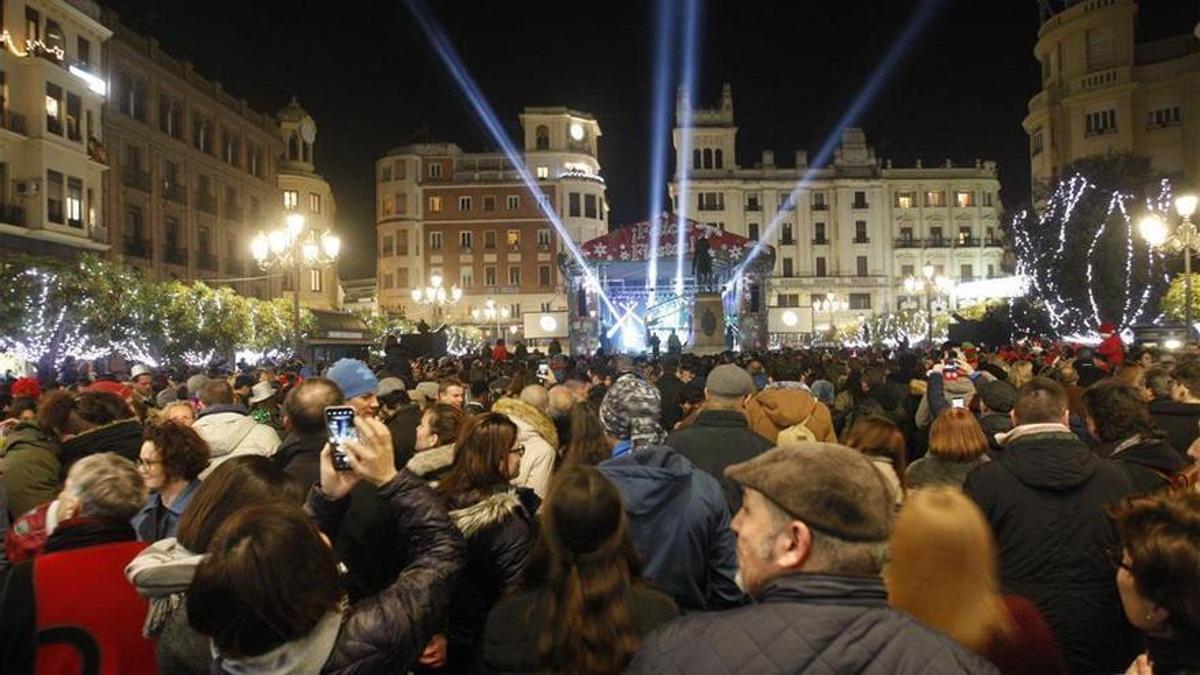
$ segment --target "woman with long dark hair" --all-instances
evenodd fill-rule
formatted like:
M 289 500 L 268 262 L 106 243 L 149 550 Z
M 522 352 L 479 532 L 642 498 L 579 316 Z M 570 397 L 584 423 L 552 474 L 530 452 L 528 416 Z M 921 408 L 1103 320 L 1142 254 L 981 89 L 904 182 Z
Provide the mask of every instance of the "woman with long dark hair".
M 564 454 L 563 462 L 564 466 L 582 465 L 594 466 L 611 457 L 612 451 L 606 440 L 604 430 L 599 418 L 598 407 L 590 401 L 580 401 L 573 406 L 570 415 L 570 441 Z
M 518 585 L 532 549 L 536 531 L 535 515 L 541 502 L 531 489 L 511 487 L 510 482 L 518 474 L 523 448 L 517 444 L 517 426 L 502 413 L 486 413 L 469 420 L 455 444 L 454 463 L 437 487 L 449 510 L 451 519 L 467 541 L 468 559 L 451 602 L 445 644 L 445 663 L 450 673 L 470 672 L 475 664 L 475 649 L 489 611 L 501 596 Z M 434 638 L 424 660 L 428 665 L 440 665 L 441 639 Z
M 541 515 L 541 539 L 521 592 L 503 599 L 490 613 L 482 642 L 482 662 L 488 672 L 522 672 L 609 673 L 622 672 L 638 648 L 641 637 L 680 613 L 672 598 L 639 582 L 640 563 L 629 537 L 627 521 L 618 490 L 602 473 L 590 466 L 576 465 L 565 467 L 550 487 Z

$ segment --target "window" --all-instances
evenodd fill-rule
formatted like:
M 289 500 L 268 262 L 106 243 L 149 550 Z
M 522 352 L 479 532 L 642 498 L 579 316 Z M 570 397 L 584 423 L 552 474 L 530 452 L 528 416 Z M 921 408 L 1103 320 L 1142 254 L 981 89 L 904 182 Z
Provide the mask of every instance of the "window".
M 472 207 L 472 198 L 468 196 L 460 196 L 458 199 L 458 207 L 460 211 L 470 211 Z
M 790 278 L 794 276 L 794 265 L 792 257 L 784 257 L 782 260 L 782 276 L 786 278 Z
M 90 64 L 90 42 L 82 36 L 77 36 L 77 59 L 86 69 Z
M 779 294 L 777 297 L 777 307 L 799 307 L 799 294 Z
M 85 205 L 87 217 L 87 224 L 89 228 L 94 228 L 97 223 L 95 204 L 94 192 L 92 188 L 88 188 L 86 191 L 86 203 Z
M 540 311 L 544 313 L 552 311 L 552 303 L 548 302 L 540 303 Z
M 1106 109 L 1108 110 L 1099 111 L 1086 114 L 1085 119 L 1085 136 L 1099 135 L 1112 132 L 1116 130 L 1116 113 L 1115 109 Z
M 193 119 L 192 141 L 194 146 L 203 152 L 211 153 L 212 137 L 212 132 L 210 123 L 198 113 L 194 112 L 192 115 Z
M 538 125 L 535 129 L 535 148 L 538 150 L 548 150 L 550 147 L 550 138 L 548 126 L 544 125 Z
M 176 255 L 181 252 L 180 238 L 181 232 L 179 221 L 177 218 L 168 216 L 164 220 L 164 227 L 168 257 L 168 262 L 173 262 L 171 259 L 173 256 L 176 262 L 180 259 Z
M 864 276 L 868 276 L 869 272 L 868 267 L 868 260 L 867 256 L 856 256 L 856 270 L 857 276 L 863 277 Z
M 67 138 L 73 141 L 78 141 L 82 140 L 80 125 L 81 109 L 82 111 L 81 99 L 77 94 L 67 93 L 66 99 L 67 103 L 66 110 L 67 114 L 66 119 Z
M 955 204 L 958 208 L 967 208 L 975 206 L 975 195 L 973 190 L 961 191 L 954 192 Z
M 826 257 L 820 256 L 815 258 L 815 276 L 819 277 L 823 277 L 827 276 Z
M 392 179 L 392 167 L 388 165 L 381 168 L 381 182 L 390 182 Z
M 855 191 L 854 193 L 853 208 L 858 209 L 864 209 L 868 208 L 865 191 Z
M 723 169 L 723 151 L 719 148 L 714 150 L 714 164 L 716 169 Z
M 900 230 L 900 238 L 902 242 L 913 242 L 913 227 L 902 227 Z
M 443 239 L 443 232 L 430 232 L 429 251 L 439 251 L 442 249 Z
M 520 199 L 519 195 L 508 195 L 506 198 L 506 209 L 509 211 L 514 211 L 519 209 L 520 205 Z
M 902 264 L 901 267 L 901 277 L 906 278 L 915 276 L 915 266 L 912 264 Z
M 41 40 L 41 24 L 40 15 L 38 11 L 27 6 L 25 10 L 26 24 L 26 38 L 32 40 Z
M 240 166 L 240 144 L 235 135 L 228 131 L 222 133 L 222 155 L 224 161 L 232 166 Z
M 484 232 L 485 237 L 484 242 L 484 249 L 487 251 L 494 251 L 496 248 L 496 230 L 488 230 Z
M 537 231 L 537 244 L 540 251 L 549 251 L 551 244 L 551 233 L 549 229 L 542 228 Z
M 827 210 L 826 192 L 814 192 L 812 195 L 812 210 Z
M 982 193 L 983 199 L 983 206 L 988 207 L 993 207 L 993 193 L 989 191 L 985 191 Z
M 702 165 L 704 169 L 713 169 L 713 156 L 712 149 L 708 148 L 702 149 L 703 165 Z
M 397 180 L 402 180 L 406 178 L 407 174 L 407 164 L 405 160 L 398 160 L 395 162 L 394 177 Z
M 381 243 L 381 247 L 380 252 L 382 256 L 390 256 L 394 255 L 395 247 L 395 240 L 392 235 L 382 236 Z
M 1044 133 L 1042 129 L 1038 128 L 1031 134 L 1031 148 L 1030 150 L 1031 156 L 1036 156 L 1044 151 Z
M 1172 107 L 1148 111 L 1148 127 L 1160 127 L 1173 126 L 1181 124 L 1181 115 L 1179 105 Z
M 794 210 L 795 205 L 792 193 L 788 192 L 780 192 L 777 196 L 777 209 L 780 211 L 789 211 Z
M 485 196 L 483 199 L 483 211 L 496 211 L 496 201 L 494 196 Z
M 753 241 L 759 241 L 759 223 L 748 223 L 747 228 L 747 238 Z
M 428 166 L 428 177 L 433 178 L 441 178 L 443 174 L 443 167 L 441 163 L 437 162 L 431 162 Z
M 510 266 L 508 270 L 508 283 L 512 286 L 519 286 L 521 282 L 521 268 L 518 266 Z
M 407 231 L 402 230 L 397 233 L 396 248 L 396 254 L 399 256 L 407 256 L 409 252 L 408 243 Z
M 67 198 L 66 202 L 67 212 L 67 224 L 72 227 L 79 228 L 83 228 L 83 206 L 82 202 L 83 194 L 83 186 L 81 178 L 69 177 L 67 183 Z
M 125 240 L 136 242 L 140 248 L 144 242 L 142 240 L 144 233 L 141 208 L 132 205 L 126 207 L 125 232 Z
M 994 264 L 987 264 L 987 278 L 995 278 L 995 268 Z
M 915 193 L 911 192 L 897 192 L 894 196 L 894 206 L 898 208 L 913 208 L 915 205 Z
M 409 270 L 406 268 L 397 268 L 397 283 L 399 288 L 409 288 Z
M 62 107 L 63 92 L 62 88 L 54 84 L 47 82 L 45 98 L 46 122 L 47 132 L 59 135 L 63 134 L 62 119 L 63 112 Z
M 176 101 L 164 93 L 160 93 L 159 98 L 159 130 L 164 133 L 176 139 L 180 138 L 182 131 L 182 117 L 179 105 Z
M 935 276 L 945 276 L 945 268 L 944 264 L 939 264 L 934 266 Z
M 539 286 L 543 287 L 547 287 L 551 286 L 551 267 L 547 265 L 543 265 L 538 267 L 538 274 Z
M 64 177 L 62 173 L 50 169 L 47 173 L 47 219 L 55 223 L 60 224 L 64 224 Z
M 309 280 L 309 288 L 311 292 L 321 292 L 323 289 L 323 270 L 317 269 L 310 269 Z
M 781 228 L 780 243 L 783 244 L 791 244 L 795 243 L 794 240 L 792 224 L 790 223 L 783 223 Z
M 389 216 L 395 213 L 395 204 L 394 197 L 390 196 L 385 196 L 381 203 L 381 216 Z
M 489 266 L 484 268 L 485 274 L 485 286 L 489 287 L 493 287 L 497 285 L 497 279 L 496 268 L 493 266 Z
M 536 169 L 536 177 L 539 179 L 545 179 L 549 178 L 549 168 L 545 166 L 537 166 Z
M 430 213 L 440 213 L 442 210 L 442 197 L 438 196 L 430 196 L 428 203 L 429 208 L 428 209 Z
M 693 168 L 698 169 L 702 168 L 702 152 L 699 148 L 693 149 Z
M 704 192 L 697 195 L 698 203 L 698 209 L 703 211 L 724 210 L 724 192 Z
M 925 207 L 945 207 L 945 192 L 942 190 L 930 190 L 925 192 Z
M 568 217 L 581 217 L 581 204 L 580 193 L 575 193 L 573 192 L 568 194 Z
M 814 225 L 814 244 L 823 244 L 827 242 L 826 233 L 826 224 L 822 222 L 816 222 Z
M 262 153 L 262 148 L 258 146 L 250 146 L 248 149 L 248 170 L 251 175 L 261 178 L 263 164 L 261 155 Z
M 521 234 L 519 229 L 508 229 L 506 235 L 506 241 L 509 251 L 517 251 L 520 247 Z
M 298 208 L 298 204 L 299 194 L 297 190 L 283 190 L 283 203 L 285 210 L 294 210 Z
M 393 275 L 389 273 L 386 273 L 383 275 L 382 286 L 383 289 L 392 289 L 394 284 L 393 279 Z
M 962 264 L 960 267 L 960 277 L 962 281 L 969 281 L 973 280 L 973 266 L 970 264 Z
M 972 227 L 968 226 L 960 226 L 959 229 L 958 243 L 963 246 L 972 245 L 973 243 Z
M 598 217 L 597 204 L 597 200 L 595 195 L 588 194 L 584 196 L 584 217 L 594 219 Z
M 1087 66 L 1090 72 L 1111 67 L 1115 64 L 1115 36 L 1111 27 L 1104 27 L 1086 31 L 1086 48 Z
M 473 238 L 473 233 L 470 231 L 460 231 L 459 236 L 459 245 L 461 250 L 468 251 L 472 250 Z
M 867 233 L 867 222 L 863 220 L 857 220 L 855 223 L 855 232 L 854 243 L 868 243 L 869 241 Z
M 310 212 L 318 214 L 321 213 L 321 195 L 318 193 L 310 193 Z
M 509 305 L 510 311 L 510 316 L 514 318 L 519 319 L 521 315 L 521 307 L 520 303 L 513 303 Z
M 395 196 L 395 212 L 401 214 L 407 213 L 407 200 L 408 194 L 402 193 Z
M 848 296 L 849 303 L 848 305 L 850 310 L 867 310 L 871 309 L 871 295 L 868 293 L 850 293 Z

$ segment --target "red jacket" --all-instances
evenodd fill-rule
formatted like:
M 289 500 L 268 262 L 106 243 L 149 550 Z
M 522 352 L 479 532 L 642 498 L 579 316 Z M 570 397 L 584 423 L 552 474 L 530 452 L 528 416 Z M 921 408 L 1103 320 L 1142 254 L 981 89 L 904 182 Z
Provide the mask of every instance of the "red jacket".
M 1096 351 L 1110 366 L 1110 371 L 1121 365 L 1125 357 L 1125 350 L 1123 342 L 1118 334 L 1113 334 L 1101 342 Z

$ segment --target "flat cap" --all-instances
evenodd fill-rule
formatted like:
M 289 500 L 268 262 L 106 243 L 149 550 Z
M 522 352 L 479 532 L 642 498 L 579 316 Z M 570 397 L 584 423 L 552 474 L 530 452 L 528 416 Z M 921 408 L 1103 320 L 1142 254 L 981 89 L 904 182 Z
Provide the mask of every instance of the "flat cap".
M 733 364 L 723 364 L 710 371 L 705 381 L 705 389 L 713 395 L 728 398 L 739 398 L 753 394 L 757 389 L 752 377 L 742 368 Z

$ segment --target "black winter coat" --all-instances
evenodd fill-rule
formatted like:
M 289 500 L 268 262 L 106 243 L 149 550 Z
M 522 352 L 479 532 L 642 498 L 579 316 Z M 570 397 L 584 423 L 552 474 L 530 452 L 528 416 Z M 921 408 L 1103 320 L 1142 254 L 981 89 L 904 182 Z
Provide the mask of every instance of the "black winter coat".
M 1200 435 L 1200 404 L 1178 402 L 1171 400 L 1156 400 L 1149 403 L 1148 408 L 1155 423 L 1158 427 L 1167 433 L 1167 439 L 1171 446 L 1180 453 L 1181 457 L 1186 457 L 1188 448 L 1193 441 Z
M 1164 440 L 1156 438 L 1149 438 L 1121 450 L 1110 456 L 1128 475 L 1134 486 L 1135 493 L 1143 493 L 1152 491 L 1165 487 L 1169 484 L 1169 477 L 1186 468 L 1190 464 L 1179 455 L 1171 445 Z
M 465 560 L 465 546 L 459 533 L 452 524 L 441 500 L 418 477 L 402 469 L 396 478 L 379 488 L 379 494 L 389 502 L 393 529 L 402 534 L 400 544 L 414 556 L 392 585 L 379 594 L 355 603 L 345 612 L 335 645 L 321 673 L 389 673 L 402 672 L 414 665 L 426 645 L 444 621 L 451 591 Z M 315 488 L 309 496 L 308 507 L 323 531 L 333 540 L 349 502 L 345 499 L 334 502 L 324 499 Z
M 393 440 L 395 464 L 397 469 L 404 467 L 415 454 L 416 436 L 416 429 L 420 425 L 422 413 L 420 407 L 415 403 L 402 406 L 386 424 L 391 433 Z
M 725 612 L 693 614 L 670 623 L 646 637 L 627 672 L 653 674 L 736 673 L 856 673 L 896 675 L 906 674 L 997 673 L 990 663 L 938 632 L 926 627 L 908 615 L 889 608 L 883 583 L 875 577 L 853 577 L 797 573 L 774 580 L 758 593 L 754 604 Z
M 272 459 L 276 466 L 295 478 L 306 488 L 310 487 L 319 480 L 319 470 L 320 454 L 328 438 L 328 433 L 323 431 L 313 435 L 301 435 L 294 432 L 288 434 L 278 448 Z
M 982 465 L 968 476 L 963 490 L 979 505 L 992 528 L 998 544 L 1000 576 L 1004 593 L 1031 599 L 1055 632 L 1069 667 L 1076 673 L 1123 672 L 1139 651 L 1135 632 L 1125 619 L 1115 583 L 1115 571 L 1108 558 L 1118 541 L 1106 508 L 1135 490 L 1127 474 L 1113 461 L 1101 459 L 1074 435 L 1064 430 L 1022 434 L 1010 439 L 996 460 Z
M 657 381 L 655 385 L 660 394 L 661 404 L 660 422 L 663 428 L 669 432 L 683 416 L 683 412 L 680 403 L 681 396 L 684 384 L 674 373 L 664 373 Z
M 741 507 L 741 489 L 738 484 L 724 476 L 724 468 L 748 460 L 772 448 L 771 442 L 749 429 L 745 415 L 741 412 L 732 410 L 701 410 L 692 424 L 686 428 L 673 432 L 667 437 L 666 444 L 688 459 L 698 468 L 710 474 L 720 482 L 725 499 L 729 505 L 731 513 L 736 513 Z
M 468 552 L 464 572 L 452 597 L 447 634 L 449 672 L 462 673 L 472 670 L 476 662 L 476 648 L 489 612 L 502 595 L 519 585 L 532 550 L 537 531 L 535 515 L 541 502 L 532 490 L 524 488 L 510 488 L 474 501 L 452 498 L 450 502 L 450 517 L 466 539 Z

